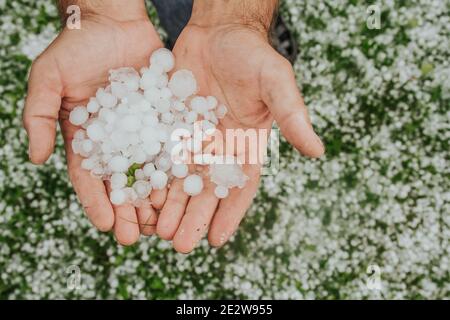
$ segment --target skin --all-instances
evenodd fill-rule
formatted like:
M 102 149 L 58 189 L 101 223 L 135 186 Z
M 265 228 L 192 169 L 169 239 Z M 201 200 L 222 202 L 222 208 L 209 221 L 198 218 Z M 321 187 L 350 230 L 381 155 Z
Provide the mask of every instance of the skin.
M 76 105 L 85 105 L 98 88 L 107 85 L 109 69 L 129 66 L 139 69 L 147 65 L 150 53 L 163 45 L 147 16 L 143 0 L 124 1 L 119 0 L 79 2 L 90 7 L 82 7 L 82 30 L 64 29 L 57 38 L 33 64 L 30 75 L 27 99 L 23 119 L 28 134 L 30 160 L 36 164 L 43 164 L 53 152 L 57 121 L 59 121 L 64 138 L 70 179 L 91 222 L 101 231 L 113 230 L 118 242 L 123 245 L 131 245 L 138 240 L 140 234 L 151 235 L 156 231 L 161 238 L 173 241 L 174 249 L 184 254 L 192 251 L 207 231 L 211 246 L 222 246 L 236 230 L 252 201 L 259 183 L 260 165 L 244 165 L 244 172 L 251 178 L 244 189 L 233 189 L 227 199 L 220 201 L 214 196 L 214 185 L 205 179 L 205 188 L 201 196 L 189 197 L 183 193 L 182 181 L 174 180 L 170 189 L 153 192 L 148 203 L 137 209 L 129 205 L 112 206 L 108 197 L 109 187 L 81 168 L 81 157 L 72 153 L 71 146 L 74 132 L 78 129 L 68 122 L 68 114 Z M 318 157 L 323 154 L 324 148 L 311 125 L 290 64 L 273 50 L 268 43 L 267 31 L 277 0 L 218 0 L 212 1 L 196 0 L 191 21 L 181 35 L 174 49 L 178 69 L 186 68 L 193 71 L 199 84 L 201 95 L 213 95 L 228 106 L 229 112 L 219 128 L 270 129 L 275 119 L 290 143 L 306 156 Z M 60 1 L 62 9 L 73 2 Z M 162 209 L 158 220 L 155 209 Z
M 320 157 L 324 152 L 323 144 L 313 130 L 302 98 L 297 86 L 294 72 L 290 63 L 277 53 L 268 43 L 267 28 L 269 23 L 249 23 L 248 19 L 241 18 L 230 7 L 234 0 L 228 2 L 214 1 L 214 5 L 205 1 L 196 1 L 191 21 L 181 34 L 173 50 L 176 57 L 176 69 L 188 69 L 193 71 L 199 85 L 199 95 L 213 95 L 221 102 L 226 104 L 229 112 L 221 122 L 219 129 L 270 129 L 275 119 L 282 133 L 297 150 L 306 156 L 314 158 Z M 243 165 L 244 172 L 250 178 L 244 189 L 233 188 L 228 198 L 220 201 L 214 195 L 214 184 L 205 177 L 203 193 L 197 196 L 189 197 L 183 192 L 182 182 L 176 180 L 169 190 L 157 224 L 157 233 L 162 239 L 173 240 L 174 249 L 181 253 L 190 253 L 207 232 L 210 245 L 217 247 L 223 246 L 235 232 L 252 202 L 258 188 L 261 165 Z M 276 1 L 258 2 L 263 12 L 270 12 L 270 8 L 265 8 L 260 4 L 274 5 Z M 245 0 L 244 7 L 249 7 L 257 1 Z M 235 3 L 235 10 L 242 10 L 242 1 Z
M 155 227 L 150 226 L 156 224 L 156 214 L 149 202 L 137 209 L 130 205 L 114 206 L 110 203 L 108 196 L 109 187 L 100 180 L 92 177 L 89 172 L 80 168 L 82 158 L 72 152 L 71 143 L 73 135 L 78 128 L 69 123 L 68 114 L 76 105 L 86 105 L 90 96 L 94 96 L 97 89 L 108 84 L 108 70 L 125 66 L 132 66 L 138 70 L 147 65 L 150 53 L 163 46 L 158 35 L 148 18 L 143 1 L 137 0 L 128 1 L 126 6 L 117 4 L 112 0 L 107 5 L 102 1 L 89 1 L 92 6 L 83 7 L 87 2 L 80 2 L 82 18 L 80 30 L 70 30 L 66 27 L 55 40 L 33 63 L 29 79 L 27 99 L 23 116 L 23 121 L 29 137 L 29 158 L 35 164 L 43 164 L 53 152 L 56 129 L 56 122 L 59 121 L 64 138 L 69 175 L 75 190 L 91 222 L 101 231 L 108 231 L 112 229 L 118 242 L 124 245 L 131 245 L 139 239 L 140 233 L 147 235 L 154 233 Z M 59 4 L 65 8 L 64 1 Z

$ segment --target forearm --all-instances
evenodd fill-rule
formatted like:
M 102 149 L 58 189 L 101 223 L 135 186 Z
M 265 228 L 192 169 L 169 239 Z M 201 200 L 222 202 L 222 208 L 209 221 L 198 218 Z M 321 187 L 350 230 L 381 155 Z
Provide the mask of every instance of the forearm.
M 193 10 L 191 19 L 189 23 L 192 24 L 204 27 L 208 27 L 226 24 L 243 24 L 267 33 L 271 25 L 278 8 L 278 0 L 198 0 L 194 0 Z
M 57 0 L 58 10 L 62 21 L 65 22 L 70 13 L 67 13 L 67 8 L 72 5 L 76 5 L 80 8 L 81 16 L 86 15 L 101 15 L 109 17 L 119 21 L 134 20 L 146 18 L 147 14 L 144 0 Z

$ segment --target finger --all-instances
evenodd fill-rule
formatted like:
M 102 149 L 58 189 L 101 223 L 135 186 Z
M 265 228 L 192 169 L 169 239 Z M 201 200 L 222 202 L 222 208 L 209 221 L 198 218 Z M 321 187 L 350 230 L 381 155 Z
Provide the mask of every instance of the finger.
M 315 158 L 322 156 L 325 150 L 322 142 L 315 132 L 311 124 L 304 102 L 297 86 L 294 71 L 289 62 L 275 52 L 266 59 L 261 75 L 261 93 L 263 101 L 267 105 L 287 140 L 304 155 Z
M 137 217 L 136 211 L 134 206 L 130 204 L 125 204 L 118 206 L 114 206 L 115 217 L 114 232 L 116 239 L 121 245 L 128 246 L 132 245 L 139 240 L 140 232 Z
M 183 190 L 183 180 L 178 179 L 174 179 L 174 180 L 168 193 L 166 201 L 162 209 L 158 220 L 157 227 L 157 233 L 160 238 L 167 240 L 172 240 L 184 214 L 189 198 L 189 197 Z
M 148 236 L 153 235 L 156 230 L 156 226 L 158 218 L 157 214 L 153 207 L 151 206 L 150 202 L 147 198 L 141 205 L 140 207 L 136 208 L 140 231 L 142 235 Z
M 71 142 L 73 138 L 73 132 L 77 130 L 66 121 L 62 121 L 62 130 L 64 137 L 69 176 L 75 190 L 86 213 L 93 225 L 101 231 L 105 232 L 111 230 L 114 224 L 114 213 L 103 181 L 90 175 L 90 172 L 81 168 L 82 157 L 74 154 L 71 147 Z
M 256 165 L 248 165 L 244 170 L 249 179 L 244 189 L 235 188 L 231 189 L 229 195 L 226 199 L 221 200 L 218 208 L 211 223 L 208 235 L 208 239 L 211 246 L 216 247 L 220 247 L 224 245 L 234 233 L 237 229 L 247 210 L 250 206 L 256 194 L 259 185 L 260 167 Z
M 155 189 L 152 191 L 150 196 L 151 204 L 153 207 L 153 208 L 158 210 L 162 209 L 166 200 L 168 191 L 167 192 L 167 188 L 165 188 L 161 190 L 157 190 Z
M 130 204 L 118 205 L 112 205 L 114 212 L 115 216 L 114 231 L 115 237 L 118 243 L 124 246 L 129 246 L 135 244 L 139 239 L 140 233 L 136 210 L 134 206 Z M 111 187 L 109 182 L 106 182 L 106 187 L 109 195 L 111 191 Z
M 194 249 L 205 234 L 209 226 L 217 207 L 219 200 L 214 194 L 215 184 L 204 179 L 205 187 L 201 194 L 190 198 L 185 214 L 175 235 L 173 241 L 173 245 L 176 251 L 182 253 L 189 253 Z
M 45 53 L 35 61 L 32 66 L 28 84 L 28 91 L 23 116 L 23 123 L 29 139 L 29 156 L 31 161 L 36 164 L 42 164 L 47 160 L 53 151 L 54 147 L 56 132 L 56 124 L 61 103 L 62 84 L 60 80 L 55 61 L 50 58 L 48 54 Z

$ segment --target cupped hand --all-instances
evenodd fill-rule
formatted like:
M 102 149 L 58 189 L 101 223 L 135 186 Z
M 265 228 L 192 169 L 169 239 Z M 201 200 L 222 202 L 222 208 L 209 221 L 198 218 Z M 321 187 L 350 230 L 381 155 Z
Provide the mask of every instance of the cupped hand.
M 193 71 L 200 88 L 199 95 L 212 95 L 227 106 L 229 111 L 227 115 L 221 122 L 219 129 L 263 129 L 270 130 L 275 119 L 288 141 L 303 154 L 310 157 L 320 157 L 324 152 L 323 144 L 312 128 L 303 100 L 297 86 L 292 66 L 270 46 L 265 33 L 247 26 L 235 24 L 207 27 L 189 24 L 183 31 L 175 45 L 176 69 L 188 69 Z M 173 240 L 173 245 L 176 250 L 183 253 L 191 252 L 207 231 L 210 244 L 215 247 L 222 246 L 235 231 L 255 196 L 259 183 L 261 164 L 244 164 L 243 170 L 250 179 L 244 189 L 232 188 L 228 197 L 220 202 L 214 193 L 215 184 L 204 178 L 205 188 L 199 196 L 188 197 L 183 191 L 182 180 L 176 180 L 172 183 L 157 223 L 157 233 L 162 239 Z
M 23 119 L 29 139 L 29 157 L 34 164 L 43 164 L 53 152 L 56 129 L 56 121 L 59 120 L 65 143 L 69 175 L 80 201 L 92 223 L 103 232 L 113 228 L 118 242 L 128 246 L 138 240 L 140 233 L 151 234 L 155 228 L 150 226 L 156 223 L 155 212 L 149 203 L 138 209 L 130 205 L 112 206 L 108 196 L 108 187 L 99 179 L 92 177 L 89 172 L 81 168 L 82 157 L 74 154 L 71 147 L 72 136 L 78 128 L 68 122 L 68 115 L 72 108 L 78 105 L 86 105 L 90 97 L 94 96 L 97 89 L 107 84 L 110 69 L 128 66 L 137 68 L 148 65 L 151 52 L 163 45 L 148 17 L 142 2 L 143 9 L 137 14 L 127 14 L 125 18 L 92 13 L 87 15 L 82 11 L 81 29 L 64 29 L 51 45 L 34 61 L 29 79 L 27 96 Z

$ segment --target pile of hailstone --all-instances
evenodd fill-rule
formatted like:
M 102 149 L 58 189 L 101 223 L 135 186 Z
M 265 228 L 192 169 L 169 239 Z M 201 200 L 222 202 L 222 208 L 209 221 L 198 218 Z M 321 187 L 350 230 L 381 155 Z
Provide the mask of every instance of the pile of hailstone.
M 204 97 L 195 95 L 197 91 L 197 82 L 192 72 L 188 70 L 178 70 L 169 78 L 168 73 L 174 68 L 175 60 L 171 51 L 163 48 L 154 52 L 150 59 L 150 66 L 141 69 L 140 73 L 132 68 L 122 68 L 110 71 L 110 84 L 105 88 L 100 88 L 85 106 L 74 107 L 68 119 L 73 125 L 82 127 L 75 133 L 72 143 L 73 152 L 83 157 L 82 168 L 90 171 L 92 175 L 110 181 L 111 190 L 110 199 L 113 204 L 118 205 L 129 203 L 139 206 L 141 201 L 149 196 L 152 190 L 170 187 L 170 181 L 174 178 L 184 179 L 184 192 L 192 196 L 200 194 L 203 188 L 203 177 L 208 174 L 212 182 L 216 184 L 215 193 L 218 198 L 226 198 L 231 188 L 237 187 L 244 188 L 247 178 L 236 161 L 203 162 L 201 168 L 209 167 L 209 171 L 200 169 L 198 165 L 190 166 L 185 162 L 174 159 L 174 148 L 177 143 L 183 142 L 183 151 L 189 153 L 194 160 L 201 152 L 203 139 L 214 131 L 219 122 L 227 113 L 227 108 L 221 104 L 212 96 Z M 173 139 L 181 128 L 183 133 L 179 139 Z M 201 130 L 200 139 L 194 133 L 197 127 Z

